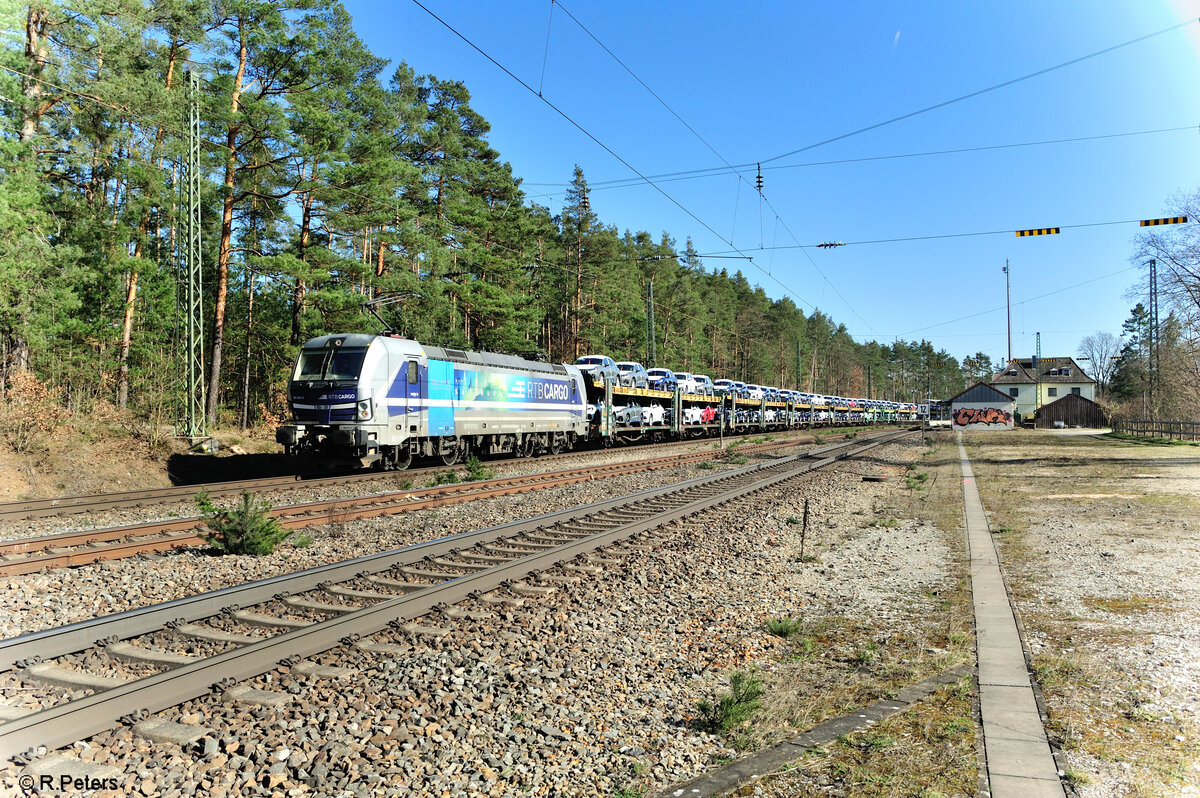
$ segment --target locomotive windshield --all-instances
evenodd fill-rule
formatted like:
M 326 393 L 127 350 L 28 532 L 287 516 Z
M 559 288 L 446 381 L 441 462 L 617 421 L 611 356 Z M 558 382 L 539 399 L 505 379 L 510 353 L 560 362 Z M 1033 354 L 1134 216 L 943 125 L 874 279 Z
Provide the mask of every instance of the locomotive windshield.
M 344 347 L 329 349 L 305 350 L 301 352 L 294 380 L 299 381 L 345 381 L 357 379 L 367 350 L 363 348 Z

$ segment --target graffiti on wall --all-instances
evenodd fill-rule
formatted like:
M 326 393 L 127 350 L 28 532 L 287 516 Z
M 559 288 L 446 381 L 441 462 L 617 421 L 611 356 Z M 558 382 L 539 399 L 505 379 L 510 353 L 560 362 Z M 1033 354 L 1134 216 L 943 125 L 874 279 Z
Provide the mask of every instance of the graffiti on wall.
M 956 409 L 953 416 L 954 426 L 983 425 L 999 425 L 1007 427 L 1011 425 L 1013 421 L 1012 415 L 1009 411 L 998 408 L 969 408 L 964 407 Z

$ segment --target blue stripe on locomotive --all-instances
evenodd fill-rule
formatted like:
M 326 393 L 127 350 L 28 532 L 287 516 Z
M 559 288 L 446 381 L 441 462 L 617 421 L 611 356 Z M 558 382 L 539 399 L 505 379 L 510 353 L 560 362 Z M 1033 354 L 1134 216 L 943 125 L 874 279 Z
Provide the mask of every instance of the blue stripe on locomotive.
M 427 365 L 418 365 L 418 388 L 420 397 L 409 397 L 412 386 L 407 381 L 407 365 L 400 368 L 387 392 L 387 410 L 389 417 L 427 410 L 428 435 L 450 436 L 455 434 L 454 412 L 472 409 L 514 411 L 567 411 L 571 416 L 582 417 L 585 400 L 581 394 L 572 395 L 572 383 L 569 377 L 547 378 L 518 373 L 509 373 L 430 359 Z
M 455 435 L 454 410 L 451 400 L 455 398 L 456 372 L 453 363 L 430 359 L 428 362 L 426 390 L 421 393 L 428 399 L 428 431 L 430 435 L 441 436 L 451 436 Z

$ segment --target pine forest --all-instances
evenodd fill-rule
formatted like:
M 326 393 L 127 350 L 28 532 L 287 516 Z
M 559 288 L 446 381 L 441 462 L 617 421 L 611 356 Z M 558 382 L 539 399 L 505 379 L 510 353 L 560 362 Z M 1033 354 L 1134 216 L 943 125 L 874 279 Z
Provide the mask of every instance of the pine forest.
M 855 343 L 844 326 L 820 311 L 806 313 L 789 299 L 772 299 L 741 272 L 704 263 L 686 235 L 617 229 L 592 210 L 585 172 L 576 166 L 560 214 L 531 202 L 521 188 L 520 168 L 488 145 L 489 122 L 472 108 L 469 88 L 452 77 L 421 74 L 419 65 L 387 63 L 367 51 L 342 5 L 304 0 L 107 0 L 102 3 L 73 1 L 10 7 L 0 81 L 4 130 L 0 153 L 0 391 L 39 389 L 66 413 L 107 408 L 143 423 L 169 425 L 175 420 L 182 388 L 183 261 L 189 82 L 195 74 L 199 88 L 199 172 L 206 406 L 210 426 L 268 425 L 286 412 L 285 383 L 299 346 L 308 338 L 330 332 L 377 332 L 380 322 L 362 309 L 368 299 L 392 299 L 378 308 L 391 329 L 424 343 L 507 352 L 543 351 L 557 362 L 596 352 L 645 362 L 648 358 L 647 290 L 653 284 L 654 349 L 660 366 L 828 394 L 903 400 L 950 395 L 993 369 L 985 355 L 962 362 L 924 342 Z

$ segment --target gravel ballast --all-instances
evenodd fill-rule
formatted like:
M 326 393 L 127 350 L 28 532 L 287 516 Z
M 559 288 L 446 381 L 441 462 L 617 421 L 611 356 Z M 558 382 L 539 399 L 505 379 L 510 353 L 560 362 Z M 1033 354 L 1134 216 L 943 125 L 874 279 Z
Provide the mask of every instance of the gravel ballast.
M 697 703 L 727 685 L 730 669 L 755 665 L 769 676 L 786 643 L 762 630 L 766 620 L 779 617 L 860 615 L 896 625 L 921 624 L 934 594 L 952 578 L 954 556 L 932 524 L 906 523 L 896 528 L 863 527 L 878 501 L 902 485 L 862 482 L 864 474 L 896 474 L 921 452 L 912 442 L 877 449 L 872 459 L 794 481 L 728 507 L 657 531 L 647 552 L 623 555 L 600 575 L 560 584 L 552 595 L 525 599 L 520 606 L 463 605 L 489 614 L 479 619 L 429 618 L 424 623 L 451 631 L 441 636 L 388 632 L 372 639 L 400 647 L 398 654 L 378 655 L 343 646 L 314 659 L 354 670 L 337 680 L 297 676 L 283 667 L 247 684 L 292 696 L 285 706 L 252 708 L 205 697 L 159 715 L 214 731 L 192 745 L 147 742 L 125 727 L 77 745 L 75 756 L 121 769 L 121 794 L 210 795 L 264 794 L 431 795 L 595 795 L 627 788 L 662 789 L 737 755 L 726 739 L 698 732 L 689 725 Z M 70 590 L 114 611 L 139 604 L 158 579 L 177 596 L 195 592 L 197 584 L 234 583 L 319 563 L 323 546 L 339 548 L 368 535 L 382 548 L 428 538 L 430 528 L 452 533 L 601 498 L 597 483 L 423 513 L 403 520 L 404 531 L 388 531 L 385 521 L 354 522 L 305 548 L 235 567 L 228 559 L 175 554 L 126 567 L 124 562 L 90 567 L 92 575 L 77 582 L 79 569 L 21 579 L 38 584 L 27 603 L 5 591 L 6 606 L 52 626 L 75 612 L 58 594 Z M 688 468 L 604 481 L 603 495 L 616 495 L 713 471 Z M 820 554 L 819 562 L 800 562 L 798 524 L 807 497 L 813 522 L 806 545 Z

